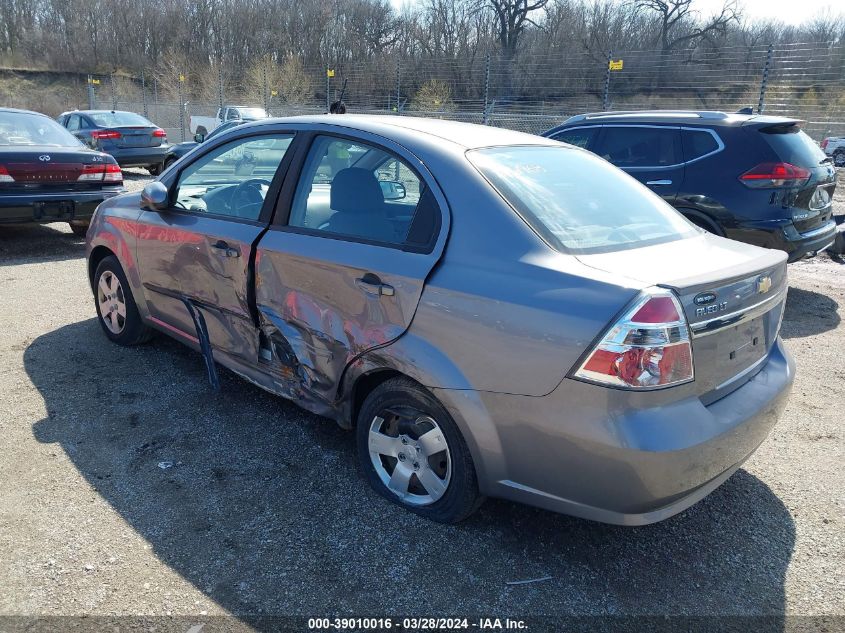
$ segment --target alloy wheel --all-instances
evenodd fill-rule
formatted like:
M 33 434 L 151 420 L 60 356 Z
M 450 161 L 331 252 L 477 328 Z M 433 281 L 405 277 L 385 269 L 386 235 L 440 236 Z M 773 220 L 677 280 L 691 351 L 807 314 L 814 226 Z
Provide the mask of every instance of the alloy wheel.
M 373 419 L 369 429 L 368 442 L 370 459 L 377 475 L 385 486 L 404 503 L 417 506 L 431 505 L 442 498 L 448 488 L 452 473 L 451 455 L 445 434 L 432 416 L 413 410 L 385 409 Z
M 119 279 L 112 271 L 106 270 L 100 276 L 97 289 L 97 299 L 101 317 L 107 329 L 114 334 L 120 334 L 126 326 L 126 304 L 124 292 Z

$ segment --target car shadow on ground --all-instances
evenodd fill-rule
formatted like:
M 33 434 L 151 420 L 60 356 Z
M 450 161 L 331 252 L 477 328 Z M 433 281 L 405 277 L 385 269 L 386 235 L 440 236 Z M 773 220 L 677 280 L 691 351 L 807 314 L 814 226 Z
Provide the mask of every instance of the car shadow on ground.
M 608 526 L 491 499 L 477 514 L 456 527 L 427 522 L 373 494 L 355 470 L 352 435 L 221 370 L 222 392 L 211 392 L 198 354 L 162 337 L 143 347 L 127 349 L 108 343 L 93 318 L 42 335 L 25 350 L 25 369 L 45 401 L 47 416 L 33 426 L 38 441 L 60 445 L 93 488 L 149 543 L 157 556 L 220 605 L 238 615 L 295 614 L 422 615 L 761 614 L 778 618 L 784 613 L 784 579 L 795 542 L 795 527 L 789 512 L 764 482 L 742 469 L 706 499 L 681 515 L 656 525 L 634 528 Z M 506 582 L 547 577 L 546 581 L 513 586 Z
M 799 338 L 816 335 L 835 329 L 842 319 L 838 313 L 838 303 L 829 296 L 795 287 L 789 287 L 788 292 L 781 332 L 782 337 L 786 339 Z
M 85 257 L 85 238 L 71 233 L 66 222 L 45 225 L 33 224 L 9 225 L 0 224 L 0 267 L 39 262 L 60 261 Z

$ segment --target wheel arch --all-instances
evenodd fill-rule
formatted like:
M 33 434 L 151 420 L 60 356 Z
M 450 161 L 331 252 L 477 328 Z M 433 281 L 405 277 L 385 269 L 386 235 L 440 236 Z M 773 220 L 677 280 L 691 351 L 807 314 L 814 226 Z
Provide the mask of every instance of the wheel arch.
M 103 245 L 99 245 L 93 248 L 88 258 L 88 274 L 90 286 L 93 290 L 96 281 L 94 278 L 97 268 L 104 259 L 109 256 L 113 256 L 120 261 L 116 254 L 109 248 Z
M 725 231 L 716 219 L 706 213 L 699 210 L 686 207 L 678 207 L 677 210 L 689 220 L 698 226 L 707 230 L 716 235 L 724 237 Z

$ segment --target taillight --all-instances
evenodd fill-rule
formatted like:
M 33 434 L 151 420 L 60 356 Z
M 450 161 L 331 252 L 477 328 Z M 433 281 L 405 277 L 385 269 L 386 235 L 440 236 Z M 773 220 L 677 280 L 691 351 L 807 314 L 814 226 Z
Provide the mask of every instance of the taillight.
M 91 132 L 92 138 L 100 140 L 105 139 L 119 139 L 122 137 L 121 133 L 115 130 L 95 130 Z
M 123 183 L 122 172 L 120 166 L 116 164 L 105 164 L 105 171 L 103 178 L 104 182 L 119 183 Z
M 625 389 L 642 390 L 666 387 L 692 381 L 694 377 L 691 345 L 688 327 L 678 300 L 671 291 L 655 288 L 647 291 L 607 332 L 572 377 L 586 381 Z
M 123 181 L 121 168 L 117 164 L 99 163 L 87 164 L 83 166 L 82 172 L 76 180 L 86 182 L 98 182 L 121 183 Z
M 15 182 L 14 178 L 9 174 L 7 169 L 4 166 L 0 165 L 0 183 L 6 183 Z
M 773 163 L 761 163 L 740 176 L 740 182 L 751 188 L 782 188 L 800 186 L 806 183 L 811 176 L 810 170 L 786 162 Z
M 166 138 L 166 132 L 162 129 L 157 129 L 152 132 L 152 136 L 158 138 Z
M 821 149 L 825 150 L 826 149 L 830 139 L 826 138 L 822 140 L 820 144 Z

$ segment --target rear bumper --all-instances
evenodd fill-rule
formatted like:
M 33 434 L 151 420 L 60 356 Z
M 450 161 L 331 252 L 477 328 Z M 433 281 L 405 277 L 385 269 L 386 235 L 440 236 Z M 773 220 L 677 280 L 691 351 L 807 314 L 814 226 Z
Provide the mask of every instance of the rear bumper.
M 108 152 L 122 167 L 158 165 L 164 163 L 168 150 L 169 146 L 164 145 L 157 147 L 129 148 L 112 148 L 104 151 Z
M 125 192 L 123 187 L 106 190 L 83 192 L 78 191 L 22 194 L 0 194 L 0 223 L 22 223 L 35 222 L 44 223 L 60 221 L 89 220 L 96 208 L 102 201 Z
M 470 405 L 467 395 L 434 390 L 471 438 L 482 493 L 602 522 L 625 525 L 643 525 L 668 518 L 696 503 L 730 477 L 766 438 L 784 408 L 794 377 L 794 364 L 778 338 L 761 370 L 734 392 L 706 406 L 694 395 L 661 405 L 660 392 L 630 393 L 565 379 L 557 389 L 543 398 L 483 393 L 478 395 L 482 407 Z M 472 420 L 482 409 L 488 420 Z
M 814 255 L 830 247 L 836 241 L 837 227 L 835 220 L 831 219 L 823 225 L 813 230 L 801 233 L 790 223 L 773 224 L 769 222 L 744 224 L 727 231 L 729 238 L 765 247 L 785 251 L 788 255 L 788 262 L 794 262 L 810 255 Z

